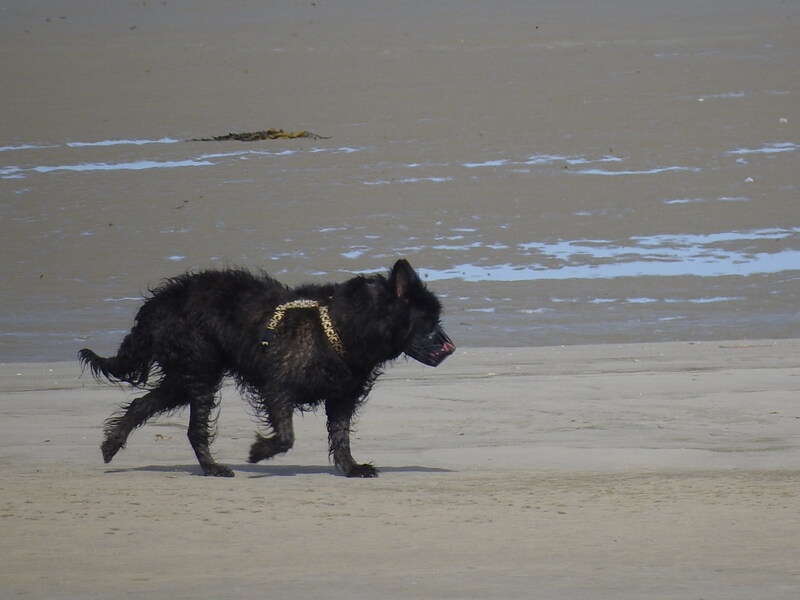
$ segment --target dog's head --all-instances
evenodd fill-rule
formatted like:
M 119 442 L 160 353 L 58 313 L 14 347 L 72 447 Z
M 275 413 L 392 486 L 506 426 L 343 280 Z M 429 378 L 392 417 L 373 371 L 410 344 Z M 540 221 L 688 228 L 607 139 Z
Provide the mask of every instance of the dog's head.
M 440 324 L 441 304 L 433 293 L 429 291 L 406 259 L 400 259 L 394 265 L 388 278 L 395 297 L 407 305 L 408 327 L 402 351 L 408 356 L 424 364 L 435 367 L 455 351 L 455 346 Z
M 441 305 L 436 296 L 429 291 L 409 263 L 401 258 L 394 265 L 388 275 L 358 276 L 343 283 L 330 286 L 330 292 L 324 295 L 330 298 L 335 319 L 351 361 L 373 366 L 396 358 L 403 353 L 427 365 L 436 366 L 455 351 L 455 346 L 440 326 Z M 300 289 L 302 295 L 309 295 L 309 289 Z M 321 288 L 315 287 L 317 294 L 324 294 Z

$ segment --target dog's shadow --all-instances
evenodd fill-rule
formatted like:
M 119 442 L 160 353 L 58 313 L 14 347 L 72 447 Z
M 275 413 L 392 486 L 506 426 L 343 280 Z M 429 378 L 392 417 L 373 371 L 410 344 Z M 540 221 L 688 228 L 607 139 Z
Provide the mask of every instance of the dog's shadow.
M 272 465 L 260 465 L 242 464 L 240 465 L 227 465 L 236 473 L 246 473 L 248 477 L 291 477 L 301 475 L 326 475 L 338 477 L 346 477 L 332 466 Z M 198 465 L 149 465 L 141 467 L 120 468 L 108 469 L 105 473 L 114 474 L 133 472 L 154 472 L 187 473 L 202 476 L 202 471 Z M 401 466 L 397 467 L 383 466 L 378 469 L 380 473 L 408 472 L 413 473 L 449 473 L 454 471 L 449 469 L 419 466 Z

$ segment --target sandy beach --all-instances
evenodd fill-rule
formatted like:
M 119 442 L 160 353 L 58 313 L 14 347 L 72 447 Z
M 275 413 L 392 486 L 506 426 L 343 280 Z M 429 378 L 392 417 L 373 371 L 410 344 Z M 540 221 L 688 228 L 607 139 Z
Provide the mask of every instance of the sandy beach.
M 149 600 L 287 599 L 796 600 L 800 595 L 800 328 L 800 219 L 797 166 L 800 149 L 798 2 L 616 0 L 384 2 L 376 1 L 8 0 L 0 3 L 0 281 L 0 595 L 4 599 Z M 215 455 L 237 474 L 233 479 L 203 478 L 185 436 L 186 414 L 164 418 L 134 433 L 127 449 L 106 466 L 99 451 L 103 421 L 132 393 L 82 377 L 74 356 L 82 346 L 113 354 L 149 286 L 186 270 L 233 265 L 266 269 L 288 284 L 329 281 L 388 268 L 399 255 L 408 258 L 444 301 L 444 325 L 460 349 L 436 370 L 401 360 L 380 380 L 359 420 L 353 454 L 382 470 L 375 480 L 350 480 L 335 473 L 328 462 L 323 414 L 296 416 L 297 443 L 291 453 L 263 465 L 244 462 L 256 427 L 233 386 L 224 388 Z M 248 143 L 189 140 L 270 128 L 307 130 L 325 137 Z
M 224 388 L 215 453 L 237 473 L 233 479 L 202 478 L 185 437 L 185 414 L 163 419 L 134 433 L 126 450 L 106 466 L 100 456 L 101 423 L 128 393 L 94 383 L 72 363 L 5 364 L 0 367 L 1 552 L 0 578 L 6 598 L 378 598 L 795 599 L 800 589 L 797 561 L 800 532 L 800 410 L 797 405 L 800 340 L 579 346 L 529 349 L 477 348 L 461 350 L 436 370 L 402 361 L 388 370 L 363 411 L 353 443 L 356 459 L 373 461 L 383 471 L 377 480 L 355 480 L 336 475 L 327 461 L 323 414 L 296 417 L 298 443 L 290 453 L 267 464 L 249 465 L 244 460 L 255 426 L 233 388 Z

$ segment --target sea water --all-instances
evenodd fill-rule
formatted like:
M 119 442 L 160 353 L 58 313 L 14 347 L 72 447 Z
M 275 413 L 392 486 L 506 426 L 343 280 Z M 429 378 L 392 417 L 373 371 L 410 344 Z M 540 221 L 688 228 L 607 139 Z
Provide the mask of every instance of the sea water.
M 325 281 L 388 269 L 397 256 L 409 257 L 427 284 L 444 298 L 446 325 L 460 345 L 524 345 L 795 336 L 800 302 L 800 187 L 778 174 L 797 168 L 800 146 L 789 138 L 746 147 L 736 145 L 686 157 L 681 152 L 626 155 L 598 149 L 575 153 L 548 153 L 544 148 L 504 147 L 459 150 L 450 160 L 427 147 L 393 149 L 325 140 L 287 143 L 188 142 L 174 137 L 36 142 L 0 146 L 4 285 L 0 361 L 71 358 L 84 341 L 114 349 L 150 286 L 183 270 L 240 265 L 265 269 L 288 282 Z M 731 184 L 708 185 L 722 171 Z

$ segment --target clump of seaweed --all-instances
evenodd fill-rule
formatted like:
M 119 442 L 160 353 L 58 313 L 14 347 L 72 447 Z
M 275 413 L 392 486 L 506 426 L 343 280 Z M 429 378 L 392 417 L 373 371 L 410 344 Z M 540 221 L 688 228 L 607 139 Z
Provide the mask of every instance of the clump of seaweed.
M 306 138 L 315 139 L 329 139 L 330 136 L 321 136 L 306 130 L 293 131 L 287 132 L 282 129 L 269 129 L 265 130 L 252 132 L 230 133 L 224 135 L 207 138 L 195 138 L 189 141 L 237 141 L 248 142 L 265 140 Z

